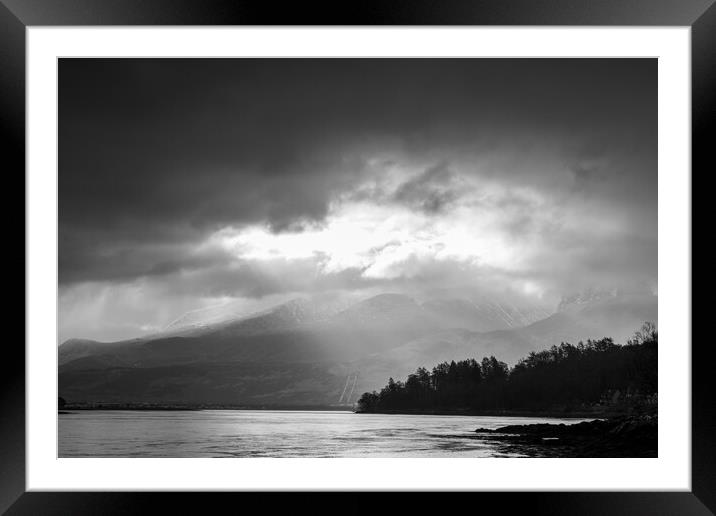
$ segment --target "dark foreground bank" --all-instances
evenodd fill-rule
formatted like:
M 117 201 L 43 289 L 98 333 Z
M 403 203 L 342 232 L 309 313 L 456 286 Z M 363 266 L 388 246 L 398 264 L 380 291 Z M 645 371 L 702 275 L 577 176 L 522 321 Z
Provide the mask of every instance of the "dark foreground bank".
M 536 457 L 658 457 L 658 423 L 656 413 L 615 417 L 604 420 L 594 420 L 571 425 L 553 424 L 511 425 L 495 429 L 478 428 L 476 432 L 480 438 L 500 443 L 503 452 L 519 453 Z

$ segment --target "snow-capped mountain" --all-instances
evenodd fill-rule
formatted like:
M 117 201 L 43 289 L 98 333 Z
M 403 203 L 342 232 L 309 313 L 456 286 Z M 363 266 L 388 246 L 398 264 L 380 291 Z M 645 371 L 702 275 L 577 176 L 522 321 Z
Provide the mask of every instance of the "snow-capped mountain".
M 616 291 L 588 291 L 564 298 L 557 312 L 551 314 L 543 306 L 517 306 L 498 299 L 441 298 L 421 302 L 401 294 L 382 294 L 345 306 L 299 298 L 253 313 L 205 312 L 188 315 L 162 333 L 112 344 L 73 339 L 59 346 L 60 390 L 65 399 L 91 401 L 155 402 L 329 404 L 337 401 L 349 378 L 358 393 L 382 387 L 388 376 L 400 377 L 420 366 L 431 367 L 444 360 L 495 356 L 511 365 L 530 352 L 556 344 L 609 336 L 621 343 L 646 321 L 657 321 L 657 298 L 654 294 Z
M 590 288 L 583 291 L 571 294 L 563 297 L 558 306 L 557 311 L 562 312 L 573 311 L 578 310 L 586 306 L 598 303 L 607 302 L 618 298 L 622 293 L 619 289 L 615 288 L 609 289 L 604 289 Z
M 522 327 L 550 316 L 551 312 L 543 307 L 534 305 L 519 307 L 509 302 L 483 299 L 452 298 L 427 301 L 422 306 L 429 312 L 443 317 L 445 324 L 451 327 L 464 328 L 480 332 L 484 332 Z
M 359 302 L 337 313 L 329 321 L 331 325 L 349 328 L 380 329 L 409 327 L 413 328 L 417 326 L 434 325 L 436 321 L 431 321 L 423 308 L 412 297 L 391 293 L 378 295 Z

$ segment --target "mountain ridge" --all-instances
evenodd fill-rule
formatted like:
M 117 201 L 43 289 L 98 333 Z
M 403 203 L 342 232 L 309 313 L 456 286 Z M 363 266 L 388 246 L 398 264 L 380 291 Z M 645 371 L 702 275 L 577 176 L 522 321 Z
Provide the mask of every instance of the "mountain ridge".
M 383 386 L 388 376 L 398 377 L 417 368 L 445 361 L 493 355 L 511 364 L 526 354 L 562 342 L 614 336 L 617 341 L 630 334 L 646 320 L 656 320 L 656 297 L 635 299 L 614 297 L 596 298 L 573 309 L 560 311 L 526 325 L 508 327 L 503 319 L 500 330 L 476 331 L 497 323 L 499 319 L 486 316 L 497 311 L 479 310 L 467 301 L 419 302 L 407 295 L 386 293 L 371 297 L 329 314 L 318 309 L 309 300 L 298 298 L 265 310 L 184 333 L 157 335 L 111 343 L 99 343 L 85 339 L 69 339 L 58 348 L 60 393 L 67 400 L 98 401 L 181 401 L 182 395 L 197 400 L 225 402 L 234 395 L 235 402 L 328 403 L 341 399 L 341 391 L 351 374 L 356 375 L 356 393 Z M 483 318 L 470 329 L 460 325 L 473 314 L 483 313 Z M 288 372 L 293 367 L 302 374 Z M 139 382 L 133 387 L 129 378 Z

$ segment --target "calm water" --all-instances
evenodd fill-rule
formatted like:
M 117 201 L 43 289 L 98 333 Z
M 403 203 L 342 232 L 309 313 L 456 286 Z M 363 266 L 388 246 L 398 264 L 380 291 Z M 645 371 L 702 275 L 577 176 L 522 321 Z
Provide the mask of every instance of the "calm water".
M 580 419 L 414 415 L 357 414 L 339 411 L 274 411 L 213 410 L 209 411 L 82 411 L 59 415 L 59 457 L 378 457 L 448 457 L 463 456 L 475 457 L 520 456 L 499 452 L 496 445 L 477 438 L 474 432 L 477 427 L 494 428 L 510 424 L 549 423 L 577 423 Z

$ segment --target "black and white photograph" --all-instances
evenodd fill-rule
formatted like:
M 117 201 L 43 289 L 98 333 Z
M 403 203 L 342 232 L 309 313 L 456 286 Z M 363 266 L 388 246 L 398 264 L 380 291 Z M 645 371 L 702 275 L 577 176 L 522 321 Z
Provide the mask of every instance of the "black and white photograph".
M 538 458 L 658 457 L 658 188 L 657 59 L 653 58 L 58 58 L 58 282 L 57 317 L 58 457 Z

